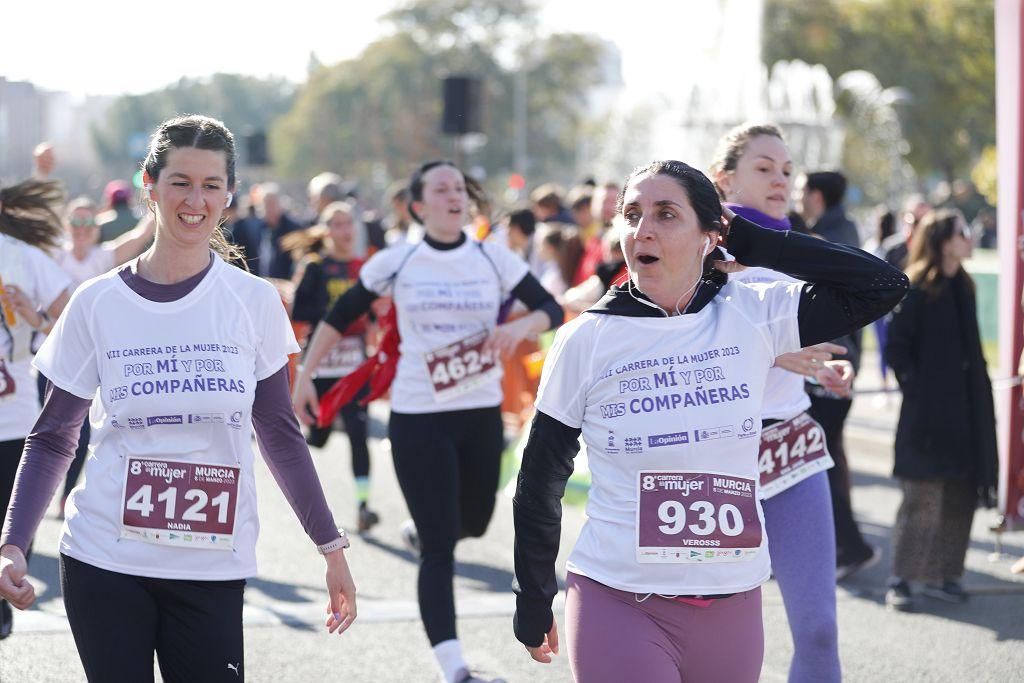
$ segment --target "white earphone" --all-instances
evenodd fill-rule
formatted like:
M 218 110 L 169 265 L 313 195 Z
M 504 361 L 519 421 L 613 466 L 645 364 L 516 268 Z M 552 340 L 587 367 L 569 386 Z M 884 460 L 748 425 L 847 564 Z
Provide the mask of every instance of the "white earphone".
M 231 192 L 227 192 L 225 202 L 225 208 L 227 208 L 231 203 L 233 197 L 233 193 Z
M 144 184 L 143 187 L 144 192 L 146 200 L 150 199 L 150 193 L 152 188 L 152 184 Z
M 710 236 L 706 236 L 705 238 L 703 250 L 703 256 L 707 256 L 712 249 L 711 241 Z

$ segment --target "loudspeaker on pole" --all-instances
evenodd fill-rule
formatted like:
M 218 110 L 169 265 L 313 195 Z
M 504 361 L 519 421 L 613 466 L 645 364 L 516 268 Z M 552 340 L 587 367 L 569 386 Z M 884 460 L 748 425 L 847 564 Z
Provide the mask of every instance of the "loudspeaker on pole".
M 451 76 L 443 79 L 443 99 L 444 105 L 442 119 L 442 132 L 447 134 L 460 135 L 482 132 L 482 83 L 479 78 L 467 76 Z

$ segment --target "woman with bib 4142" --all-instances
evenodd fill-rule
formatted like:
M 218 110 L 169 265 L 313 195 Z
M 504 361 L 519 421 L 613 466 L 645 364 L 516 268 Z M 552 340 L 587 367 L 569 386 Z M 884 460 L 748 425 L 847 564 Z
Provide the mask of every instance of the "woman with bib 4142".
M 830 491 L 826 470 L 834 465 L 825 445 L 823 428 L 806 413 L 811 404 L 804 385 L 806 377 L 830 386 L 840 393 L 848 393 L 853 370 L 849 361 L 830 361 L 830 352 L 844 353 L 844 347 L 824 343 L 808 349 L 780 356 L 768 374 L 762 411 L 762 429 L 759 461 L 760 489 L 774 576 L 781 590 L 795 647 L 789 680 L 793 683 L 808 681 L 822 683 L 841 680 L 835 598 L 835 540 Z M 793 164 L 780 130 L 772 125 L 741 125 L 723 136 L 711 167 L 718 194 L 728 208 L 762 227 L 782 231 L 790 229 L 787 216 Z M 765 268 L 746 268 L 730 276 L 739 282 L 758 283 L 777 281 L 796 282 L 793 278 Z

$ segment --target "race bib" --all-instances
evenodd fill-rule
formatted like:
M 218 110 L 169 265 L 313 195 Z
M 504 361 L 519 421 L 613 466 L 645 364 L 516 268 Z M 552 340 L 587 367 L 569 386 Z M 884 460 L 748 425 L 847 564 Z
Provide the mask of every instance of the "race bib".
M 331 348 L 327 355 L 320 363 L 317 368 L 317 375 L 328 377 L 332 376 L 337 377 L 346 376 L 352 372 L 366 359 L 363 342 L 360 337 L 344 337 Z
M 128 458 L 122 501 L 121 537 L 161 545 L 222 550 L 233 550 L 233 534 L 239 487 L 240 468 L 200 463 L 171 461 L 155 458 Z
M 483 346 L 490 333 L 486 329 L 454 343 L 431 351 L 424 355 L 435 398 L 441 402 L 448 401 L 498 377 L 500 370 L 492 353 L 483 351 Z
M 638 499 L 636 523 L 637 561 L 643 563 L 690 563 L 747 561 L 759 552 L 762 539 L 762 527 L 757 511 L 755 481 L 746 478 L 716 473 L 688 471 L 642 471 L 638 473 Z
M 0 358 L 0 398 L 8 397 L 14 394 L 16 390 L 16 384 L 14 379 L 8 370 L 4 360 Z
M 762 499 L 770 498 L 815 474 L 826 470 L 834 466 L 834 462 L 828 452 L 822 427 L 805 412 L 763 430 L 760 442 L 761 454 L 759 460 L 761 495 Z

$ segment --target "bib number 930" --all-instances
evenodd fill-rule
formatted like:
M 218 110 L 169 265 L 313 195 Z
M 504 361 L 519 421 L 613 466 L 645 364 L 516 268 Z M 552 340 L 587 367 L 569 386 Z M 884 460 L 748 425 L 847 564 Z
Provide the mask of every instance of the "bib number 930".
M 709 536 L 719 529 L 723 535 L 732 537 L 741 534 L 744 528 L 743 518 L 738 507 L 729 503 L 723 503 L 716 511 L 714 503 L 703 500 L 694 501 L 687 506 L 680 501 L 670 500 L 661 503 L 658 508 L 658 518 L 664 523 L 658 526 L 662 533 L 669 535 L 679 534 L 686 530 L 697 536 Z M 696 515 L 696 521 L 687 524 L 687 510 Z
M 637 562 L 652 563 L 734 562 L 749 560 L 760 551 L 762 532 L 756 497 L 756 482 L 748 478 L 724 473 L 693 471 L 642 471 L 638 475 L 636 534 Z

